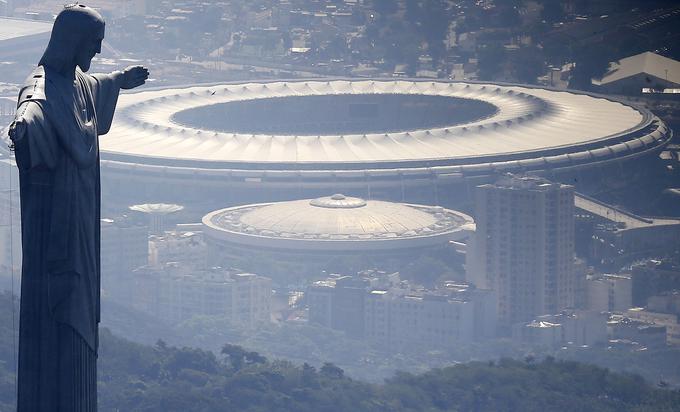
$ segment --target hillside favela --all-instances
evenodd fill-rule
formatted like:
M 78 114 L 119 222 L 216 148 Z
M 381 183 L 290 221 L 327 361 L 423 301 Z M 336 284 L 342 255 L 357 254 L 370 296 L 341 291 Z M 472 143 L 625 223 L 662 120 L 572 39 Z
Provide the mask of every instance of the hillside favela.
M 672 0 L 101 0 L 64 5 L 64 0 L 0 0 L 0 412 L 163 411 L 191 412 L 680 411 L 680 3 Z

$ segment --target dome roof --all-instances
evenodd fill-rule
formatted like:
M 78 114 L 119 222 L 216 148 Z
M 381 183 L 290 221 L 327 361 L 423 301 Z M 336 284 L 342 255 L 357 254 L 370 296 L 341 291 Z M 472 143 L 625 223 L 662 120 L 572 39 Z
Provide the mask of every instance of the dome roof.
M 130 210 L 150 214 L 169 214 L 177 212 L 183 210 L 184 208 L 183 206 L 175 204 L 167 204 L 159 203 L 157 204 L 144 204 L 134 205 L 129 207 Z
M 385 249 L 423 246 L 462 238 L 472 227 L 473 220 L 467 215 L 440 207 L 415 205 L 363 199 L 336 194 L 330 197 L 244 206 L 219 210 L 206 215 L 203 220 L 209 236 L 234 243 L 287 249 L 292 248 L 341 250 L 362 247 Z

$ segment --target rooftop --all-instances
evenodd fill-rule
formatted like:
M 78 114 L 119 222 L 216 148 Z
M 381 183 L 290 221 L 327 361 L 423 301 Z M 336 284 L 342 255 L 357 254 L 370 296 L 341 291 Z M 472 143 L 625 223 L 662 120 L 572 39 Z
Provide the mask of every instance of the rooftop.
M 680 62 L 651 52 L 645 52 L 640 54 L 621 59 L 620 61 L 611 63 L 609 70 L 600 81 L 594 81 L 593 83 L 599 85 L 604 85 L 643 73 L 678 84 L 680 85 Z
M 434 206 L 415 205 L 363 199 L 336 194 L 329 197 L 233 207 L 212 212 L 202 219 L 209 235 L 228 241 L 262 246 L 265 242 L 274 247 L 335 248 L 350 244 L 356 247 L 363 242 L 367 248 L 380 244 L 385 248 L 400 247 L 400 241 L 413 241 L 419 239 L 429 242 L 446 242 L 452 238 L 460 238 L 474 227 L 472 218 L 462 213 Z
M 0 41 L 3 41 L 18 38 L 36 35 L 44 33 L 50 33 L 52 28 L 52 24 L 48 22 L 37 21 L 25 19 L 21 19 L 4 17 L 0 17 Z
M 388 169 L 460 165 L 473 169 L 482 165 L 498 170 L 518 164 L 524 168 L 606 159 L 612 156 L 627 155 L 650 145 L 656 145 L 668 138 L 666 127 L 648 112 L 609 99 L 568 91 L 557 91 L 523 86 L 457 82 L 394 80 L 311 80 L 307 81 L 278 81 L 255 83 L 234 83 L 171 89 L 151 90 L 121 95 L 113 129 L 100 140 L 104 163 L 123 169 L 126 165 L 143 164 L 152 167 L 182 168 L 283 170 L 288 169 L 345 171 L 349 169 Z M 284 98 L 299 97 L 347 94 L 364 96 L 377 94 L 439 96 L 482 102 L 497 108 L 492 115 L 446 126 L 385 132 L 301 135 L 236 131 L 228 132 L 228 122 L 219 130 L 179 124 L 175 116 L 182 111 L 225 104 L 239 104 L 254 100 L 279 99 L 274 108 L 288 104 Z M 329 105 L 328 111 L 344 109 Z M 361 117 L 365 112 L 353 114 Z

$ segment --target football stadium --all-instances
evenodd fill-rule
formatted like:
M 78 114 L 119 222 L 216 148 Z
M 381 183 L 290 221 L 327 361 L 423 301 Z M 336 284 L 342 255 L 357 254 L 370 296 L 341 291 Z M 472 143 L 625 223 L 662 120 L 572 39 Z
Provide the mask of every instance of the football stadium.
M 123 203 L 163 202 L 199 206 L 203 212 L 230 205 L 310 198 L 339 193 L 364 198 L 449 206 L 454 197 L 466 196 L 472 186 L 487 181 L 500 174 L 534 172 L 554 177 L 599 167 L 607 167 L 657 152 L 673 137 L 666 125 L 649 111 L 598 95 L 519 85 L 398 79 L 351 80 L 347 79 L 231 83 L 159 89 L 121 95 L 112 131 L 100 139 L 104 195 Z

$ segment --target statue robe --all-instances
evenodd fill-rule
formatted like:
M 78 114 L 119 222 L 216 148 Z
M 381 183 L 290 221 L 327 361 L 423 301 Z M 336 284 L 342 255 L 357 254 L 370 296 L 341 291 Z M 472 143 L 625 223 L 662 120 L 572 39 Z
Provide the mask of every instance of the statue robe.
M 26 126 L 22 134 L 13 136 L 17 165 L 20 172 L 20 189 L 23 257 L 21 295 L 18 395 L 18 412 L 38 411 L 65 412 L 96 411 L 96 363 L 100 314 L 100 185 L 98 136 L 107 133 L 110 127 L 120 88 L 120 75 L 89 75 L 76 69 L 75 81 L 40 65 L 28 79 L 19 96 L 17 118 L 22 118 Z

